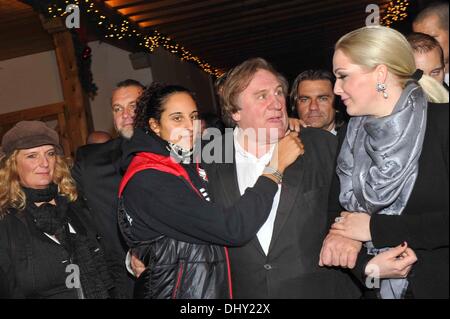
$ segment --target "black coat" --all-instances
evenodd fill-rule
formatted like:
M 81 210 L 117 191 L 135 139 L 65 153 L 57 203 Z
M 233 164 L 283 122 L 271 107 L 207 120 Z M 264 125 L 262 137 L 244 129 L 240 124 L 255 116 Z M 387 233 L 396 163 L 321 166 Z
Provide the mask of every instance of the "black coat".
M 66 299 L 75 299 L 79 298 L 77 290 L 66 286 L 66 282 L 73 282 L 69 276 L 74 274 L 74 268 L 67 268 L 71 263 L 69 254 L 62 246 L 55 242 L 37 228 L 26 208 L 19 213 L 12 209 L 0 220 L 0 290 L 0 296 L 7 298 Z M 81 199 L 69 204 L 68 216 L 70 224 L 77 234 L 71 234 L 75 240 L 83 240 L 87 237 L 90 247 L 90 259 L 96 262 L 96 273 L 92 275 L 101 280 L 106 287 L 109 296 L 114 296 L 112 281 L 103 256 L 103 248 L 98 240 L 98 234 L 90 216 L 90 212 Z
M 305 154 L 301 157 L 285 171 L 277 214 L 268 256 L 264 253 L 256 236 L 247 244 L 240 247 L 230 248 L 230 256 L 234 297 L 239 298 L 358 298 L 361 292 L 352 282 L 349 275 L 339 270 L 318 267 L 321 244 L 327 232 L 327 202 L 332 175 L 337 144 L 335 136 L 322 130 L 309 128 L 302 130 L 301 138 L 305 146 Z M 210 183 L 210 191 L 217 202 L 226 206 L 232 205 L 240 196 L 235 164 L 211 164 L 206 166 Z
M 405 241 L 416 253 L 418 260 L 408 277 L 409 285 L 409 296 L 416 298 L 449 298 L 449 292 L 449 104 L 435 104 L 429 103 L 426 131 L 422 151 L 419 161 L 419 173 L 406 207 L 400 216 L 383 215 L 379 214 L 372 215 L 370 223 L 371 236 L 375 247 L 394 247 Z M 359 255 L 358 261 L 353 273 L 362 283 L 365 279 L 364 270 L 367 263 L 372 256 L 368 256 L 364 247 Z M 339 187 L 339 182 L 336 174 L 333 184 L 334 203 L 338 203 Z M 345 127 L 340 138 L 340 146 L 345 138 Z M 335 204 L 336 210 L 343 210 Z
M 123 293 L 122 297 L 131 298 L 133 289 L 134 281 L 130 274 L 127 271 L 125 265 L 125 257 L 128 249 L 120 234 L 117 221 L 117 201 L 119 184 L 122 176 L 119 163 L 122 155 L 122 150 L 123 138 L 117 138 L 102 144 L 86 145 L 78 149 L 75 164 L 72 171 L 72 175 L 77 183 L 77 188 L 81 196 L 84 197 L 91 211 L 100 234 L 103 238 L 105 245 L 105 253 L 109 264 L 114 266 L 112 275 L 118 290 Z
M 8 276 L 2 268 L 0 268 L 0 299 L 4 299 L 9 298 L 13 295 L 13 283 L 9 280 Z

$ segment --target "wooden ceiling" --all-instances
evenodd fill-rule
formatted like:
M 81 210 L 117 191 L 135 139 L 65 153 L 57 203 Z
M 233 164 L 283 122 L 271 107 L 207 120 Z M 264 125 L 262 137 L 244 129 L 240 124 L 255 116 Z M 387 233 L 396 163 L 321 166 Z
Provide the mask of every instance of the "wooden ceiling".
M 8 59 L 31 54 L 51 50 L 54 48 L 51 36 L 43 29 L 39 16 L 31 7 L 17 0 L 0 0 L 0 61 Z
M 382 6 L 389 2 L 381 0 L 223 0 L 166 0 L 160 1 L 150 0 L 110 0 L 105 2 L 106 6 L 127 17 L 144 30 L 155 29 L 183 46 L 215 67 L 225 70 L 250 57 L 259 56 L 267 58 L 291 78 L 302 68 L 313 67 L 328 67 L 333 45 L 340 36 L 353 29 L 363 26 L 367 15 L 365 9 L 368 4 L 377 3 Z
M 258 56 L 264 57 L 271 62 L 290 79 L 306 68 L 317 67 L 330 68 L 333 45 L 337 39 L 348 31 L 363 26 L 367 15 L 365 9 L 368 4 L 377 3 L 383 8 L 390 0 L 160 0 L 95 0 L 107 14 L 119 14 L 124 16 L 142 29 L 144 33 L 156 30 L 180 44 L 197 56 L 215 67 L 225 71 L 248 58 Z M 37 14 L 27 5 L 18 0 L 0 0 L 0 60 L 53 49 L 51 37 L 43 30 Z M 112 44 L 122 46 L 121 42 Z M 411 1 L 413 8 L 416 1 Z

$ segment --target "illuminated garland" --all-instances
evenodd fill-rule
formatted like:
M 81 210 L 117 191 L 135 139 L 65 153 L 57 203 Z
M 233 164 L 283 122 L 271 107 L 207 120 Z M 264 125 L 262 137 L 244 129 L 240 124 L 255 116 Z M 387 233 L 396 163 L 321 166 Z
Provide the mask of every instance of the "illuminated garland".
M 204 71 L 217 77 L 221 75 L 223 72 L 213 67 L 196 56 L 195 56 L 182 46 L 174 42 L 168 37 L 164 36 L 155 30 L 149 35 L 145 35 L 125 18 L 121 16 L 115 21 L 111 21 L 105 16 L 101 14 L 93 0 L 67 0 L 63 1 L 52 1 L 48 5 L 46 14 L 51 17 L 63 17 L 69 14 L 65 12 L 65 7 L 70 4 L 74 4 L 79 6 L 81 14 L 86 14 L 89 20 L 97 25 L 98 29 L 97 31 L 102 34 L 105 38 L 116 39 L 120 40 L 125 39 L 134 43 L 139 47 L 147 49 L 151 54 L 157 47 L 161 46 L 168 51 L 179 56 L 181 61 L 189 61 L 195 63 Z
M 381 24 L 385 26 L 389 27 L 395 22 L 401 21 L 404 20 L 407 16 L 407 9 L 410 4 L 408 0 L 397 0 L 395 1 L 391 1 L 386 9 L 384 14 L 381 20 Z

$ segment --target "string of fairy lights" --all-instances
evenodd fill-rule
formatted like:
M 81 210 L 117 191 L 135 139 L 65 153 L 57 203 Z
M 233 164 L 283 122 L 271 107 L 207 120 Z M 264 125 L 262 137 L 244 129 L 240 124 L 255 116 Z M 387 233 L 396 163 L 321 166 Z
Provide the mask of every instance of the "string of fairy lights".
M 63 2 L 55 3 L 48 6 L 48 15 L 55 17 L 63 17 L 69 13 L 65 12 L 65 6 L 72 4 L 78 5 L 81 11 L 83 10 L 98 27 L 103 29 L 103 33 L 106 38 L 122 40 L 123 39 L 129 39 L 135 41 L 137 45 L 148 50 L 150 53 L 160 46 L 170 52 L 179 56 L 181 61 L 190 61 L 195 63 L 204 71 L 217 77 L 224 73 L 220 70 L 215 68 L 198 57 L 194 55 L 184 47 L 174 42 L 170 37 L 166 37 L 156 30 L 154 30 L 149 34 L 145 34 L 128 21 L 126 17 L 122 17 L 119 23 L 111 21 L 97 9 L 94 0 L 65 0 L 62 8 Z M 381 24 L 390 27 L 393 23 L 404 20 L 407 16 L 407 9 L 410 4 L 408 0 L 397 0 L 389 2 L 381 19 Z
M 407 16 L 407 10 L 410 4 L 408 0 L 398 0 L 394 1 L 390 1 L 386 9 L 382 18 L 381 19 L 381 24 L 385 26 L 390 27 L 393 23 L 404 20 Z
M 189 61 L 195 63 L 204 71 L 217 77 L 223 74 L 223 72 L 215 68 L 198 57 L 194 55 L 184 47 L 174 42 L 170 37 L 166 37 L 156 30 L 154 30 L 149 34 L 144 34 L 124 17 L 122 17 L 119 23 L 111 21 L 97 9 L 93 0 L 64 0 L 65 5 L 73 4 L 79 6 L 80 12 L 84 12 L 88 16 L 89 20 L 94 22 L 98 27 L 102 29 L 105 38 L 121 40 L 128 39 L 136 42 L 138 46 L 146 49 L 151 53 L 157 48 L 161 46 L 168 51 L 179 56 L 181 61 Z M 64 7 L 61 6 L 62 2 L 54 3 L 48 6 L 48 15 L 52 17 L 63 17 L 71 13 L 66 12 Z

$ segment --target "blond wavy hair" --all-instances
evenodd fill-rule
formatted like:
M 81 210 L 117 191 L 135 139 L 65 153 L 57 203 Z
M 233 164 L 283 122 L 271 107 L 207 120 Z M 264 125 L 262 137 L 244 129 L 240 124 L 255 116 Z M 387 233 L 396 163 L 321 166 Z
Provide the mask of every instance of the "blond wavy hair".
M 10 156 L 0 155 L 0 219 L 4 217 L 8 212 L 9 209 L 16 209 L 21 212 L 25 208 L 26 202 L 26 197 L 21 187 L 19 175 L 17 169 L 16 159 L 19 150 L 15 150 Z M 56 161 L 53 176 L 53 181 L 58 187 L 59 194 L 66 196 L 71 203 L 76 200 L 78 196 L 75 182 L 70 173 L 70 160 L 66 159 L 59 155 L 56 155 Z
M 335 46 L 335 51 L 340 50 L 356 64 L 368 68 L 370 71 L 379 65 L 386 65 L 390 73 L 395 75 L 403 89 L 409 81 L 413 80 L 412 76 L 416 70 L 415 62 L 413 52 L 409 43 L 401 33 L 393 29 L 382 26 L 368 26 L 353 31 L 345 35 L 339 39 Z M 437 81 L 433 78 L 424 74 L 418 83 L 421 86 L 430 102 L 441 103 L 449 103 L 449 98 L 448 91 Z

